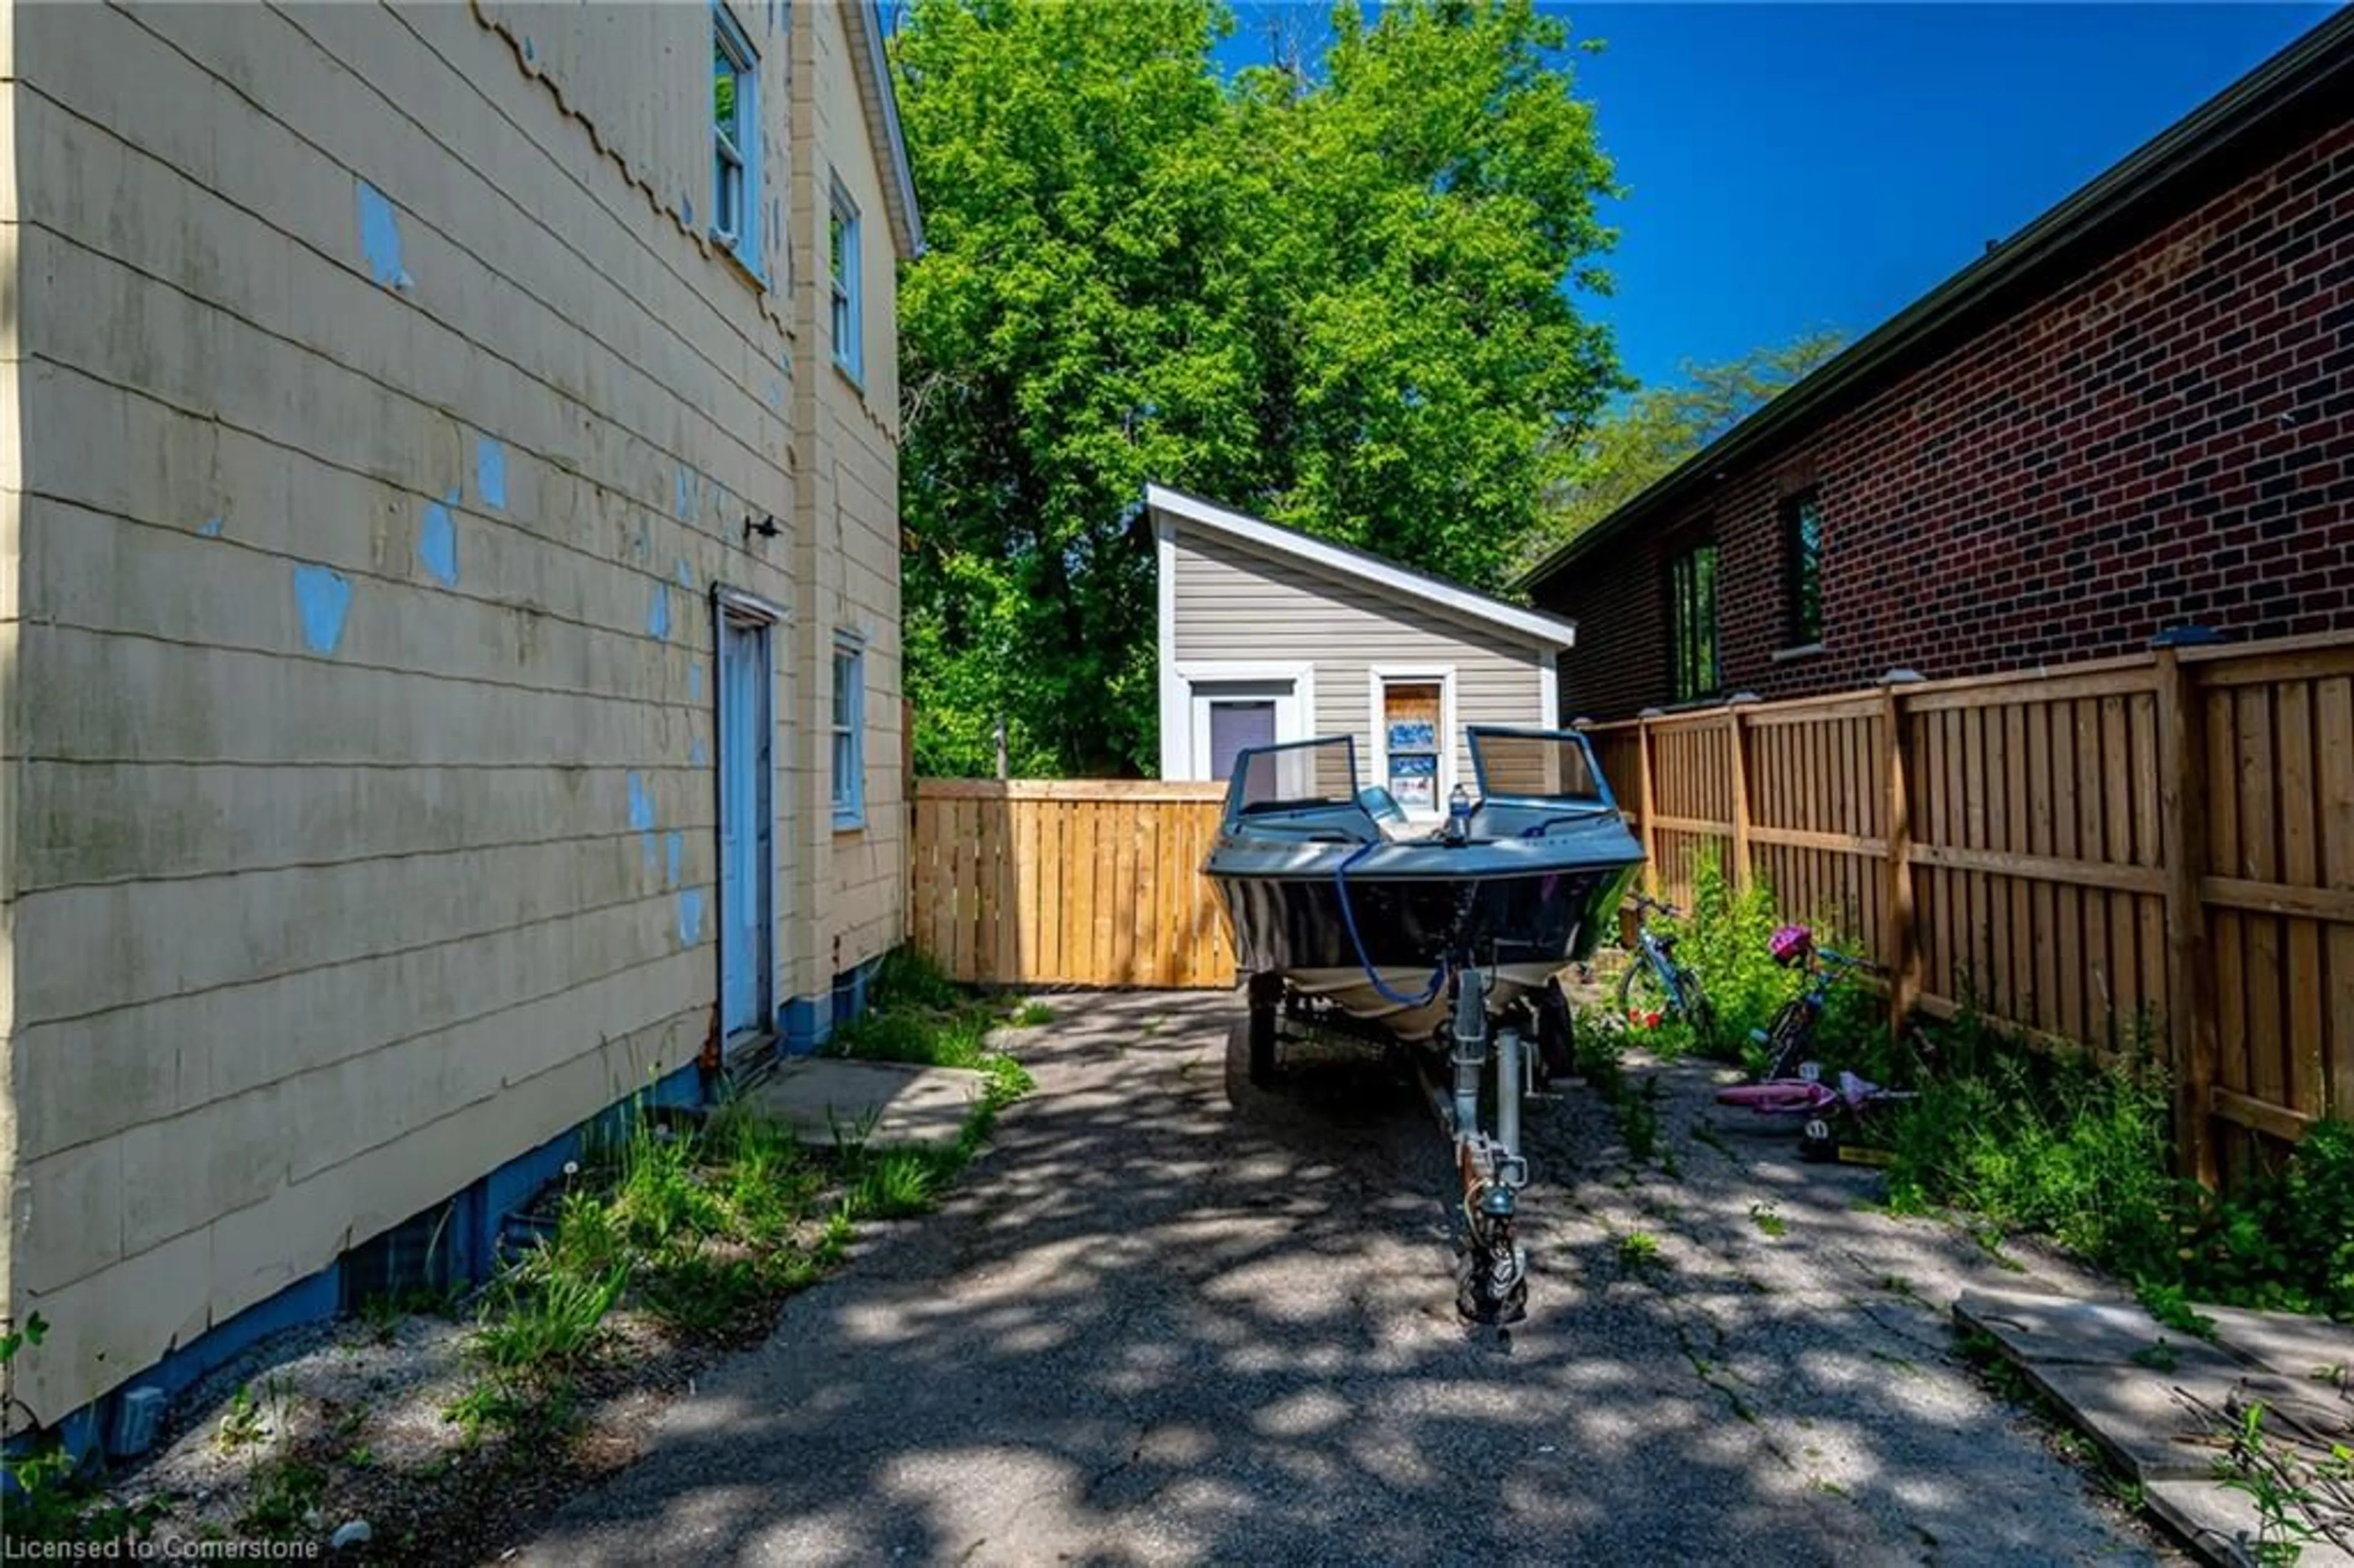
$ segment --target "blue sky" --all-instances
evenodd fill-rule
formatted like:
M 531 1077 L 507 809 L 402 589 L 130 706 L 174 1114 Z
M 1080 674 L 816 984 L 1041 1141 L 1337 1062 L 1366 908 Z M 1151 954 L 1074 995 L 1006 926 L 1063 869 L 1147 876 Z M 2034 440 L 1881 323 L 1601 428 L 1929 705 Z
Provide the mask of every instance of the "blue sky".
M 2331 5 L 2285 3 L 2103 5 L 1655 4 L 1546 5 L 1569 18 L 1576 37 L 1606 39 L 1604 54 L 1575 57 L 1579 95 L 1596 102 L 1600 135 L 1628 193 L 1606 213 L 1622 235 L 1611 261 L 1617 296 L 1592 307 L 1616 327 L 1625 365 L 1646 382 L 1672 379 L 1683 360 L 1718 361 L 1825 324 L 1861 335 L 2326 17 Z M 1271 22 L 1319 38 L 1328 6 L 1238 3 L 1236 33 L 1220 52 L 1227 65 L 1265 58 Z

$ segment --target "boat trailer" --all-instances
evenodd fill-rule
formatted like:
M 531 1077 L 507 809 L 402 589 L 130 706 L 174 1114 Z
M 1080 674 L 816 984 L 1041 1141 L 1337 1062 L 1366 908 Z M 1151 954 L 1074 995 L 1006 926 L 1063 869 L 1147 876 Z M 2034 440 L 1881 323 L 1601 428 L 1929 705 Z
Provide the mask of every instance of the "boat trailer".
M 1380 1029 L 1290 990 L 1278 975 L 1252 977 L 1248 1022 L 1238 1028 L 1228 1063 L 1229 1097 L 1241 1104 L 1241 1079 L 1261 1089 L 1273 1085 L 1278 1040 L 1341 1040 L 1376 1045 L 1405 1057 L 1453 1151 L 1461 1225 L 1456 1267 L 1458 1313 L 1468 1322 L 1508 1327 L 1527 1316 L 1527 1255 L 1516 1234 L 1521 1194 L 1532 1180 L 1522 1142 L 1522 1103 L 1571 1067 L 1569 1008 L 1557 980 L 1500 1016 L 1490 1014 L 1486 1002 L 1496 986 L 1489 969 L 1450 966 L 1447 980 L 1451 1020 L 1429 1045 L 1415 1050 Z

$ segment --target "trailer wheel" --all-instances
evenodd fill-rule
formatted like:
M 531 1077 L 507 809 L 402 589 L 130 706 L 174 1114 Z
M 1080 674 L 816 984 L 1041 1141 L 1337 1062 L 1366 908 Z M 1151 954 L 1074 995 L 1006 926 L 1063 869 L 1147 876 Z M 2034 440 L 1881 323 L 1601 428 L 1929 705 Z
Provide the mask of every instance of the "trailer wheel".
M 1255 1107 L 1265 1095 L 1265 1087 L 1254 1067 L 1256 1029 L 1253 1017 L 1247 1015 L 1232 1024 L 1226 1044 L 1224 1074 L 1226 1097 L 1232 1108 L 1244 1113 Z

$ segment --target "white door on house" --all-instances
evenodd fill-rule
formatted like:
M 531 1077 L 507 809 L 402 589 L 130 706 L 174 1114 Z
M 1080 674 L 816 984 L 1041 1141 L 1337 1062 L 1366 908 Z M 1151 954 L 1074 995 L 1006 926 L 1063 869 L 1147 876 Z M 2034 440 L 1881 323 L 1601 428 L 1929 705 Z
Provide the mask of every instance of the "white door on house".
M 1196 681 L 1192 683 L 1192 748 L 1195 778 L 1221 782 L 1231 778 L 1236 757 L 1246 748 L 1308 737 L 1296 682 L 1289 679 L 1242 681 Z
M 722 1029 L 729 1042 L 765 1035 L 770 1029 L 770 983 L 774 970 L 773 801 L 770 786 L 773 732 L 771 641 L 768 623 L 721 616 L 717 701 L 720 868 L 718 902 Z

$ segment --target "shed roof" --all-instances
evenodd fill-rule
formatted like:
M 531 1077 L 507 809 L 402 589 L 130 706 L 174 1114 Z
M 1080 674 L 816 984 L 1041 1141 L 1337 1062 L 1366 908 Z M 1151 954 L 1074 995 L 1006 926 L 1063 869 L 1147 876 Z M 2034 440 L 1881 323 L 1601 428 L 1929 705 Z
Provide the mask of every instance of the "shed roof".
M 1195 496 L 1155 483 L 1147 485 L 1145 500 L 1149 511 L 1381 588 L 1391 593 L 1440 608 L 1455 616 L 1506 630 L 1543 649 L 1565 649 L 1575 645 L 1575 621 L 1500 599 L 1445 578 L 1396 564 L 1379 556 L 1226 508 Z

